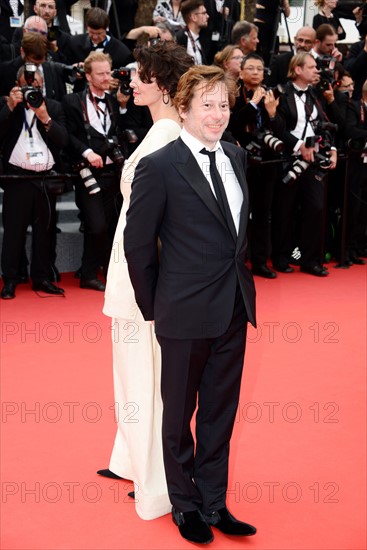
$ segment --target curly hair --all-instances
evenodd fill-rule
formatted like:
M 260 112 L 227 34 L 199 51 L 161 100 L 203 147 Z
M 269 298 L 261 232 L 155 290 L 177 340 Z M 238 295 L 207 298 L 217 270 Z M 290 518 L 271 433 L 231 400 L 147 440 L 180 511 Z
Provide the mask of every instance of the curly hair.
M 189 110 L 195 91 L 201 84 L 205 85 L 207 90 L 211 90 L 215 88 L 217 84 L 224 84 L 227 88 L 229 104 L 231 108 L 234 106 L 236 98 L 238 94 L 238 86 L 235 80 L 220 68 L 213 65 L 212 66 L 202 65 L 195 65 L 186 72 L 180 79 L 174 101 L 176 108 L 186 112 Z
M 134 50 L 134 56 L 139 66 L 139 75 L 142 82 L 149 83 L 155 78 L 159 88 L 167 90 L 172 99 L 176 92 L 178 82 L 182 74 L 186 72 L 193 64 L 193 58 L 189 56 L 184 48 L 173 42 L 159 42 L 151 46 L 140 46 Z

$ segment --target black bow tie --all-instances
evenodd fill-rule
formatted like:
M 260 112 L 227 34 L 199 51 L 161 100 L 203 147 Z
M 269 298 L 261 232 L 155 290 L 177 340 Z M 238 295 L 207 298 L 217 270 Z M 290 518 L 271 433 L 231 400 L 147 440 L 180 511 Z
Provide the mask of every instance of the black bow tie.
M 299 96 L 300 97 L 302 97 L 302 95 L 308 95 L 308 89 L 306 90 L 298 90 L 294 89 L 295 94 Z
M 106 104 L 106 97 L 101 98 L 96 96 L 94 96 L 95 101 L 98 103 L 102 103 Z

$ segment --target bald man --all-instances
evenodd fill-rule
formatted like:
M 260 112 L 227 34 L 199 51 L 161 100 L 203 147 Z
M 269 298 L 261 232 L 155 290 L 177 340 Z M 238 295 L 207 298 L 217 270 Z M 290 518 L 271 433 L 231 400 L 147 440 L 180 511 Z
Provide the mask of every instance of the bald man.
M 278 55 L 272 57 L 270 64 L 271 73 L 266 81 L 269 86 L 275 86 L 278 84 L 285 84 L 287 81 L 287 76 L 289 64 L 292 57 L 297 53 L 306 52 L 310 52 L 315 43 L 316 37 L 316 32 L 312 27 L 305 26 L 298 30 L 294 38 L 294 51 L 288 52 Z

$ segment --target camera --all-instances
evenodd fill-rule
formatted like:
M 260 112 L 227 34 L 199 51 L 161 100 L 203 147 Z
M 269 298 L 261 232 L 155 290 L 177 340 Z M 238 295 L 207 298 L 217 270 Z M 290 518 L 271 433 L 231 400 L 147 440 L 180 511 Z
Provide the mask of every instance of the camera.
M 53 42 L 53 41 L 57 41 L 60 37 L 61 36 L 61 32 L 58 26 L 53 26 L 49 28 L 47 36 L 48 41 Z
M 129 68 L 125 67 L 121 67 L 121 68 L 113 70 L 111 74 L 111 77 L 119 80 L 120 81 L 120 85 L 119 89 L 121 93 L 127 96 L 129 96 L 131 92 L 130 84 L 131 80 L 131 71 Z
M 24 78 L 27 84 L 21 88 L 23 95 L 24 102 L 28 103 L 31 107 L 36 108 L 40 107 L 44 100 L 42 92 L 40 88 L 32 86 L 35 80 L 35 74 L 37 70 L 36 64 L 26 63 L 24 67 Z
M 118 138 L 115 136 L 105 138 L 105 152 L 108 157 L 118 166 L 122 168 L 123 164 L 124 164 L 125 158 L 120 148 Z
M 301 159 L 296 159 L 291 166 L 289 170 L 283 178 L 282 181 L 284 184 L 288 184 L 293 181 L 294 181 L 302 174 L 303 174 L 310 165 L 310 163 L 300 158 Z
M 354 153 L 362 153 L 364 150 L 366 146 L 366 138 L 362 137 L 357 137 L 359 138 L 352 138 L 347 141 L 347 145 L 350 151 Z
M 80 76 L 83 77 L 85 76 L 85 72 L 83 68 L 83 67 L 76 66 L 72 65 L 63 65 L 63 70 L 65 75 L 72 78 L 76 78 L 76 76 Z
M 254 139 L 244 148 L 250 155 L 249 161 L 254 164 L 262 162 L 262 153 L 264 147 L 270 149 L 276 153 L 282 153 L 284 150 L 284 143 L 267 130 L 263 131 L 259 129 L 255 129 L 252 133 Z
M 83 183 L 87 189 L 89 194 L 95 194 L 101 191 L 101 189 L 92 172 L 89 164 L 87 160 L 83 160 L 73 166 L 74 171 L 79 173 L 80 176 Z
M 319 82 L 314 86 L 321 92 L 329 90 L 330 85 L 333 86 L 339 82 L 334 79 L 334 71 L 336 59 L 330 56 L 325 56 L 317 58 L 316 62 L 318 68 L 320 72 L 319 74 L 320 78 Z

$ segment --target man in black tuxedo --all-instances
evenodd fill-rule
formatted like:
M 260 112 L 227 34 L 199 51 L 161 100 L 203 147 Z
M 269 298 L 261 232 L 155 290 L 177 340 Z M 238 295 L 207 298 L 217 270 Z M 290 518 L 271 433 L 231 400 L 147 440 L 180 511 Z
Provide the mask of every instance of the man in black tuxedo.
M 198 543 L 208 543 L 214 540 L 210 525 L 230 535 L 254 535 L 256 528 L 233 518 L 226 506 L 229 447 L 239 396 L 244 357 L 247 322 L 255 323 L 255 290 L 252 276 L 245 263 L 247 246 L 246 232 L 249 209 L 244 150 L 231 144 L 219 141 L 227 125 L 236 92 L 236 85 L 221 69 L 211 66 L 194 66 L 180 79 L 175 100 L 184 125 L 180 138 L 141 160 L 136 169 L 124 238 L 126 259 L 137 302 L 146 321 L 154 320 L 156 334 L 162 350 L 163 451 L 168 490 L 173 509 L 173 519 L 185 539 Z M 196 417 L 196 449 L 189 426 L 198 401 L 199 408 Z M 159 255 L 158 238 L 162 242 Z
M 50 280 L 50 247 L 55 209 L 56 197 L 47 191 L 47 182 L 44 177 L 49 175 L 52 169 L 61 167 L 60 151 L 67 145 L 67 133 L 64 114 L 59 103 L 50 99 L 44 99 L 40 105 L 34 106 L 25 101 L 21 87 L 27 85 L 24 76 L 24 66 L 18 72 L 18 82 L 11 90 L 9 96 L 2 106 L 0 112 L 0 144 L 3 155 L 5 174 L 17 177 L 4 181 L 3 215 L 4 235 L 2 253 L 2 268 L 4 284 L 1 294 L 2 299 L 11 299 L 15 297 L 15 290 L 20 272 L 27 226 L 32 224 L 32 246 L 31 275 L 33 282 L 33 289 L 52 294 L 63 294 L 63 290 L 52 284 Z M 36 70 L 32 87 L 42 90 L 42 78 L 40 73 Z
M 87 33 L 79 35 L 71 36 L 65 48 L 64 52 L 68 59 L 69 63 L 83 62 L 86 57 L 93 51 L 100 51 L 110 55 L 112 60 L 112 68 L 117 68 L 125 66 L 134 59 L 127 46 L 114 37 L 107 34 L 107 30 L 109 25 L 109 17 L 107 13 L 99 7 L 89 9 L 86 15 L 86 21 Z
M 290 81 L 285 85 L 285 94 L 280 96 L 280 102 L 275 116 L 270 118 L 270 124 L 274 132 L 285 144 L 285 154 L 291 156 L 297 167 L 287 184 L 280 182 L 277 190 L 272 221 L 273 240 L 272 245 L 272 259 L 274 268 L 278 271 L 288 273 L 295 271 L 289 265 L 293 244 L 292 220 L 297 200 L 301 203 L 302 209 L 301 234 L 301 271 L 320 277 L 328 276 L 328 270 L 323 267 L 323 248 L 325 193 L 326 178 L 320 176 L 320 171 L 326 176 L 327 170 L 322 171 L 315 163 L 319 143 L 315 137 L 321 133 L 318 124 L 328 120 L 325 114 L 326 105 L 321 97 L 317 97 L 311 88 L 318 78 L 318 71 L 315 60 L 311 54 L 304 52 L 292 57 L 289 70 Z M 330 163 L 329 168 L 334 169 L 336 165 L 336 151 L 334 146 L 329 153 Z M 333 108 L 337 107 L 332 100 Z
M 106 274 L 114 235 L 122 203 L 122 198 L 119 187 L 120 171 L 118 161 L 123 162 L 123 158 L 115 158 L 116 149 L 122 128 L 122 115 L 119 110 L 119 103 L 113 95 L 104 93 L 109 90 L 111 79 L 111 58 L 102 52 L 92 52 L 86 59 L 84 63 L 88 87 L 85 91 L 65 96 L 63 101 L 70 141 L 70 159 L 76 163 L 84 162 L 85 168 L 92 168 L 95 179 L 84 180 L 86 172 L 80 171 L 82 179 L 78 180 L 75 187 L 77 204 L 81 211 L 85 222 L 84 239 L 80 287 L 104 292 L 105 286 L 97 277 L 98 268 L 103 267 Z
M 270 74 L 266 81 L 269 86 L 275 86 L 278 84 L 285 84 L 288 79 L 287 75 L 290 61 L 295 54 L 303 52 L 308 52 L 313 48 L 316 37 L 316 31 L 310 27 L 306 27 L 299 28 L 294 38 L 294 51 L 287 52 L 277 55 L 273 55 L 270 62 Z

